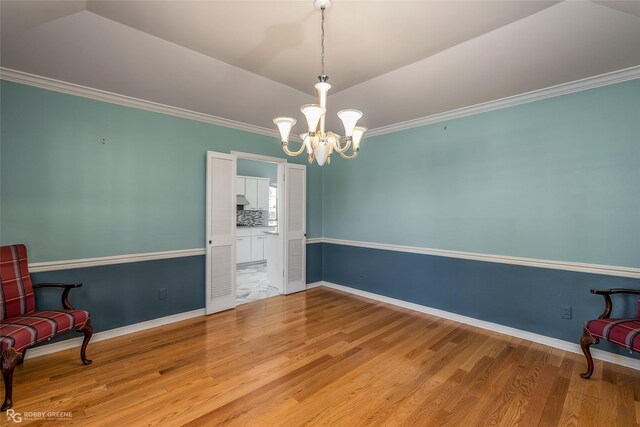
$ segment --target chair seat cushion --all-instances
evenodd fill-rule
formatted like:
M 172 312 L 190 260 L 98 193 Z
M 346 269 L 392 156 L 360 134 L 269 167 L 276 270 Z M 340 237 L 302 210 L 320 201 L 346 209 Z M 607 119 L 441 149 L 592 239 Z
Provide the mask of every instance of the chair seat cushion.
M 604 339 L 622 347 L 628 348 L 634 351 L 640 351 L 640 319 L 628 318 L 624 319 L 599 319 L 590 321 L 586 324 L 588 329 L 594 337 Z
M 88 312 L 83 310 L 59 310 L 57 311 L 34 311 L 21 316 L 17 316 L 5 319 L 0 322 L 0 351 L 4 351 L 7 347 L 13 347 L 16 351 L 20 351 L 31 346 L 74 328 L 81 328 L 85 323 L 89 316 Z

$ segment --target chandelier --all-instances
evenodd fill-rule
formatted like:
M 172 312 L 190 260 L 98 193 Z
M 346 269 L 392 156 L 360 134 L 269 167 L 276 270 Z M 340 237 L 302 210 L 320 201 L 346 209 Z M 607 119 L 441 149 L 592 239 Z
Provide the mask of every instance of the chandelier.
M 301 106 L 301 111 L 305 116 L 309 131 L 300 135 L 301 145 L 297 151 L 292 151 L 289 147 L 289 138 L 292 128 L 297 122 L 293 117 L 277 117 L 272 120 L 279 130 L 281 136 L 283 151 L 290 156 L 298 156 L 306 150 L 309 163 L 316 161 L 319 166 L 330 164 L 333 151 L 337 152 L 343 158 L 349 160 L 355 159 L 358 153 L 363 135 L 367 128 L 355 126 L 363 114 L 360 110 L 348 109 L 342 110 L 337 113 L 343 124 L 345 136 L 343 137 L 331 131 L 325 131 L 325 122 L 327 93 L 332 86 L 327 82 L 329 78 L 324 71 L 324 22 L 325 10 L 331 6 L 333 0 L 315 0 L 314 5 L 321 10 L 321 73 L 318 77 L 319 81 L 315 86 L 318 92 L 319 104 L 309 104 Z M 351 147 L 351 154 L 346 153 Z

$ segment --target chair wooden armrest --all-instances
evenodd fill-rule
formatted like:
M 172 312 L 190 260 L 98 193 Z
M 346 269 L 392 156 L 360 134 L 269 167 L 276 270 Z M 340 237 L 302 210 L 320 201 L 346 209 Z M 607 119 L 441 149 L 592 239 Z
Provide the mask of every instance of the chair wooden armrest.
M 605 309 L 598 319 L 606 319 L 610 317 L 612 309 L 612 304 L 611 295 L 618 294 L 631 294 L 640 295 L 640 289 L 635 289 L 613 288 L 614 289 L 603 290 L 591 289 L 591 293 L 595 294 L 602 295 L 605 301 Z
M 64 309 L 72 310 L 76 309 L 69 303 L 68 297 L 70 290 L 74 288 L 78 288 L 82 286 L 82 283 L 73 284 L 55 283 L 41 283 L 37 284 L 33 284 L 32 286 L 34 289 L 49 288 L 63 288 L 62 296 L 61 301 Z
M 627 294 L 633 294 L 640 295 L 640 289 L 630 289 L 618 288 L 614 288 L 612 289 L 604 290 L 600 290 L 592 289 L 590 293 L 603 295 L 620 294 L 618 293 Z

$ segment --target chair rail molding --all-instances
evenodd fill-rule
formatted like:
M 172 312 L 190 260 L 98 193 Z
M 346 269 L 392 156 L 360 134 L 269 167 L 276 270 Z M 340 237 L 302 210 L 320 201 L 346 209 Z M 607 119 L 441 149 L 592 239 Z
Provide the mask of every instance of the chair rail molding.
M 446 257 L 481 261 L 524 266 L 580 272 L 631 278 L 640 279 L 640 268 L 562 261 L 510 256 L 497 255 L 420 247 L 368 242 L 355 241 L 330 238 L 313 239 L 319 240 L 323 243 L 367 248 Z
M 52 271 L 90 267 L 147 261 L 194 256 L 204 256 L 206 252 L 205 248 L 197 248 L 193 249 L 176 250 L 157 252 L 141 253 L 120 255 L 90 258 L 33 263 L 29 263 L 29 269 L 31 273 L 45 272 Z
M 156 252 L 140 253 L 100 257 L 79 259 L 51 261 L 43 262 L 29 263 L 29 269 L 31 273 L 35 273 L 71 269 L 129 263 L 166 259 L 195 256 L 204 256 L 206 253 L 206 248 L 195 248 L 193 249 L 175 250 Z M 321 243 L 322 239 L 320 238 L 307 239 L 307 244 Z
M 422 126 L 460 118 L 468 116 L 510 107 L 586 90 L 636 79 L 640 79 L 640 66 L 632 67 L 557 85 L 503 98 L 465 107 L 393 124 L 372 129 L 367 132 L 367 138 L 400 131 Z

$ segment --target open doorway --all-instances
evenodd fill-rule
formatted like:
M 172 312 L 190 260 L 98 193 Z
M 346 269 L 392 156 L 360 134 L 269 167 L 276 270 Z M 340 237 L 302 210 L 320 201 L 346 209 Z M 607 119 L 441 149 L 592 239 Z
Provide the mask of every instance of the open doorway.
M 280 238 L 278 215 L 278 189 L 279 185 L 277 164 L 272 162 L 238 157 L 235 188 L 237 200 L 236 209 L 236 300 L 238 305 L 271 297 L 282 293 L 282 246 Z
M 238 265 L 252 266 L 263 265 L 267 273 L 267 286 L 279 289 L 277 293 L 288 294 L 304 291 L 306 287 L 306 166 L 288 163 L 285 159 L 232 151 L 230 154 L 207 151 L 206 215 L 206 276 L 205 281 L 206 313 L 210 314 L 236 307 L 238 303 L 236 296 Z M 257 160 L 275 165 L 277 170 L 277 179 L 274 187 L 268 183 L 267 192 L 258 193 L 258 186 L 265 187 L 265 183 L 259 183 L 256 176 L 237 174 L 237 164 L 240 159 Z M 246 271 L 248 277 L 259 276 L 260 271 Z M 273 194 L 275 188 L 275 198 L 269 209 L 269 193 Z M 257 225 L 266 228 L 258 233 L 253 232 Z M 238 226 L 238 216 L 246 216 L 240 220 L 246 225 Z M 245 245 L 244 251 L 237 250 L 238 243 Z M 256 209 L 245 209 L 253 201 Z M 266 295 L 273 294 L 273 289 L 267 289 Z M 264 213 L 247 212 L 251 210 L 268 212 Z M 235 189 L 244 185 L 244 195 L 241 189 Z M 256 299 L 246 298 L 242 303 Z M 247 201 L 239 200 L 242 195 Z M 245 251 L 248 242 L 249 252 Z M 238 209 L 239 203 L 244 209 Z

